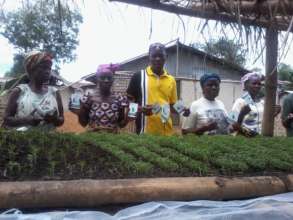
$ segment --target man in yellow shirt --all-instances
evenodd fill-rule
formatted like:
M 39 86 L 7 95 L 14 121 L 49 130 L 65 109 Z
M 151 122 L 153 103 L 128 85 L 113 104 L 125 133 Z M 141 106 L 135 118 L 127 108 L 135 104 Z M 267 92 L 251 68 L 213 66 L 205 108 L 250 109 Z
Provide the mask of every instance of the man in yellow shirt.
M 167 73 L 167 72 L 164 68 L 165 61 L 167 56 L 165 46 L 160 43 L 155 43 L 149 46 L 149 57 L 150 65 L 145 69 L 140 72 L 133 75 L 130 81 L 127 91 L 128 97 L 133 101 L 137 103 L 141 106 L 149 110 L 137 114 L 136 123 L 136 132 L 139 134 L 143 133 L 165 135 L 173 135 L 173 129 L 171 117 L 164 123 L 162 122 L 160 114 L 151 114 L 151 112 L 148 108 L 155 104 L 159 104 L 161 106 L 168 104 L 170 105 L 171 112 L 174 112 L 173 107 L 177 100 L 177 93 L 176 82 L 173 76 Z

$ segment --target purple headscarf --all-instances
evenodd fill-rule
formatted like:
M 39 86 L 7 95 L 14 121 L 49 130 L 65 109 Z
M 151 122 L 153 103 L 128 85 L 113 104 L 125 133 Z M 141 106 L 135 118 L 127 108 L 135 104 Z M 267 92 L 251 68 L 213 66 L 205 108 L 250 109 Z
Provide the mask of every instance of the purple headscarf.
M 118 64 L 103 64 L 99 65 L 97 70 L 96 72 L 96 76 L 98 76 L 102 73 L 110 73 L 114 74 L 116 70 L 117 71 L 119 69 L 120 65 Z
M 248 79 L 249 80 L 253 78 L 256 78 L 261 79 L 261 75 L 256 72 L 252 72 L 245 74 L 241 79 L 241 83 L 244 90 L 245 88 L 245 83 Z

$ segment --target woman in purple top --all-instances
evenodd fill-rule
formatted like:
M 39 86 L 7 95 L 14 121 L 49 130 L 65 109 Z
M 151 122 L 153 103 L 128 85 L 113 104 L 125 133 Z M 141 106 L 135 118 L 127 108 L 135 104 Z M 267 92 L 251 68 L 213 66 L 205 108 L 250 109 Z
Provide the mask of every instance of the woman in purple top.
M 120 94 L 116 94 L 111 91 L 112 86 L 114 79 L 114 72 L 118 69 L 118 65 L 112 64 L 105 64 L 99 66 L 96 73 L 97 85 L 97 89 L 90 94 L 84 95 L 81 99 L 81 108 L 78 114 L 79 118 L 79 121 L 82 126 L 88 126 L 88 131 L 98 131 L 116 133 L 120 130 L 118 129 L 127 125 L 127 116 L 128 102 L 127 97 Z

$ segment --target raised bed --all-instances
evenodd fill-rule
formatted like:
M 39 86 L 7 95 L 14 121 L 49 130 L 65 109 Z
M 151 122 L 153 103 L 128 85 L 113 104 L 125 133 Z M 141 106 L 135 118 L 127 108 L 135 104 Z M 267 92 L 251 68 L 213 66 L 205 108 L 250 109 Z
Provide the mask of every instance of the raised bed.
M 270 138 L 259 137 L 251 139 L 227 136 L 199 137 L 192 136 L 182 137 L 171 137 L 141 136 L 125 134 L 118 135 L 89 133 L 80 135 L 52 133 L 43 133 L 36 131 L 21 133 L 1 130 L 0 135 L 0 197 L 0 208 L 20 207 L 76 207 L 88 207 L 105 204 L 112 204 L 158 200 L 229 199 L 239 199 L 280 193 L 292 190 L 292 177 L 287 175 L 293 172 L 293 139 L 284 137 Z M 93 179 L 91 180 L 76 180 L 78 179 Z

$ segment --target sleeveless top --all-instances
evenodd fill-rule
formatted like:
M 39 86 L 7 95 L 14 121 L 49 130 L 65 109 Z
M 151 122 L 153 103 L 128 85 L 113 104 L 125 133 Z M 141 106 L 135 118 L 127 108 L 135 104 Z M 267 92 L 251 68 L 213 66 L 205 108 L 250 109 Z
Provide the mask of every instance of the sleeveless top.
M 43 119 L 46 114 L 53 114 L 56 110 L 59 115 L 58 108 L 58 106 L 56 98 L 56 95 L 57 89 L 51 86 L 48 86 L 48 90 L 47 93 L 43 94 L 38 94 L 32 91 L 28 84 L 21 84 L 16 87 L 21 90 L 20 95 L 17 101 L 17 108 L 15 116 L 17 118 L 21 118 L 26 117 L 30 115 L 36 117 L 34 118 Z M 45 129 L 55 127 L 51 124 L 46 124 L 43 120 L 38 127 L 44 127 Z M 33 127 L 31 126 L 24 126 L 28 128 Z

